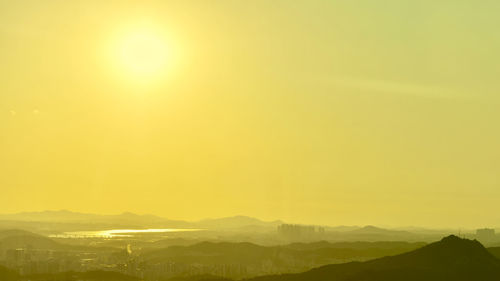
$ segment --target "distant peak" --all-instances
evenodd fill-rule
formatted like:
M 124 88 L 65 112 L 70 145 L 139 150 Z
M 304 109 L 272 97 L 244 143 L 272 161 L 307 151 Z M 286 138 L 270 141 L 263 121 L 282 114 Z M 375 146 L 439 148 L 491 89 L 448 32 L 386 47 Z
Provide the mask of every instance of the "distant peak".
M 482 246 L 480 242 L 476 240 L 472 240 L 464 238 L 461 238 L 455 235 L 450 235 L 448 236 L 441 239 L 443 240 L 439 241 L 443 244 L 477 244 Z
M 467 240 L 465 239 L 463 239 L 455 235 L 450 235 L 441 239 L 442 242 L 449 242 L 454 241 L 454 242 L 463 240 Z
M 361 232 L 365 233 L 378 232 L 386 231 L 388 230 L 384 229 L 371 225 L 367 225 L 367 226 L 362 227 L 358 229 L 355 229 L 352 231 L 357 232 Z
M 450 235 L 437 242 L 428 245 L 423 248 L 422 247 L 422 251 L 432 255 L 433 256 L 443 255 L 447 255 L 455 258 L 460 256 L 475 259 L 478 261 L 485 260 L 489 260 L 493 259 L 491 255 L 484 247 L 481 243 L 476 240 L 472 240 L 458 237 L 454 235 Z
M 377 227 L 372 225 L 366 225 L 368 226 L 364 226 L 363 229 L 368 230 L 377 230 L 381 229 Z

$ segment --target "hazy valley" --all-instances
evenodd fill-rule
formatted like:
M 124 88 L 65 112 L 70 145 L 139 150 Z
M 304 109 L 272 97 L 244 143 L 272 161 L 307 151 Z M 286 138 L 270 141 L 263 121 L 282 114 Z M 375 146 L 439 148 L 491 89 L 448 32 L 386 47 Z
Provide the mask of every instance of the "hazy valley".
M 104 216 L 63 211 L 2 215 L 0 237 L 0 262 L 5 280 L 95 280 L 143 280 L 148 281 L 211 278 L 274 280 L 322 280 L 323 276 L 331 276 L 332 280 L 350 280 L 351 276 L 360 276 L 358 280 L 384 280 L 397 277 L 401 270 L 411 270 L 412 262 L 407 256 L 417 256 L 415 265 L 419 271 L 424 256 L 437 254 L 424 267 L 439 266 L 439 262 L 447 263 L 464 262 L 464 270 L 469 266 L 466 260 L 471 253 L 467 247 L 482 249 L 483 245 L 452 237 L 437 243 L 440 247 L 432 243 L 454 233 L 450 231 L 415 228 L 406 230 L 381 228 L 373 226 L 325 226 L 288 224 L 282 221 L 267 222 L 244 216 L 202 220 L 196 222 L 174 221 L 154 216 L 143 216 L 130 213 L 114 216 Z M 477 238 L 490 247 L 481 252 L 493 263 L 500 254 L 500 248 L 492 247 L 500 244 L 497 235 L 482 237 L 480 232 L 463 232 L 462 236 L 473 239 Z M 406 267 L 393 271 L 383 267 L 389 264 L 395 267 L 400 259 L 404 259 Z M 431 267 L 417 274 L 431 274 Z M 373 274 L 367 273 L 379 268 L 380 272 Z M 394 257 L 376 260 L 388 256 Z M 433 259 L 439 259 L 435 265 Z

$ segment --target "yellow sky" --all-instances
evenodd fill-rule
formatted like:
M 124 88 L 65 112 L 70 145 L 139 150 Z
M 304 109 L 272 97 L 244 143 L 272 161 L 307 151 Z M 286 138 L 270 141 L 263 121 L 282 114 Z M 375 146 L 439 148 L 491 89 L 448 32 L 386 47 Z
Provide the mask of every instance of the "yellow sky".
M 350 1 L 58 1 L 0 0 L 0 213 L 64 208 L 84 212 L 117 213 L 124 211 L 151 213 L 171 218 L 194 219 L 242 214 L 268 219 L 327 224 L 375 224 L 441 226 L 497 226 L 500 215 L 497 199 L 500 194 L 499 66 L 498 8 L 496 1 L 383 1 L 368 0 Z M 148 64 L 142 64 L 128 54 L 131 40 L 145 37 L 149 45 L 141 54 L 147 54 Z

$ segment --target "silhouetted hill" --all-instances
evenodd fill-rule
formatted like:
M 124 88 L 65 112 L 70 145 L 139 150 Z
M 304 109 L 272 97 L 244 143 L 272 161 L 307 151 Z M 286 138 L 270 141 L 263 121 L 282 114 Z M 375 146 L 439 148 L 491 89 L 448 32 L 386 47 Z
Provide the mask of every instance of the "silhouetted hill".
M 0 253 L 4 253 L 6 250 L 11 249 L 26 248 L 44 250 L 53 250 L 76 251 L 90 250 L 95 251 L 110 251 L 114 249 L 107 247 L 95 247 L 79 245 L 70 245 L 57 242 L 48 237 L 26 231 L 22 230 L 5 230 L 0 232 Z
M 381 228 L 369 225 L 358 229 L 352 230 L 350 233 L 376 234 L 395 233 L 409 233 L 406 231 L 389 230 L 387 229 Z
M 366 243 L 330 243 L 326 242 L 293 244 L 282 246 L 261 246 L 250 243 L 210 242 L 203 242 L 188 246 L 173 246 L 159 250 L 154 250 L 144 253 L 144 260 L 152 263 L 161 262 L 212 264 L 233 264 L 252 265 L 259 267 L 264 262 L 284 272 L 300 272 L 322 265 L 357 260 L 366 260 L 384 256 L 398 254 L 413 250 L 424 245 L 423 243 L 382 242 Z M 376 246 L 380 243 L 380 247 Z
M 41 236 L 23 235 L 14 235 L 16 236 L 11 236 L 0 239 L 0 248 L 8 248 L 10 249 L 31 247 L 37 249 L 50 249 L 55 250 L 67 248 L 66 246 L 58 243 L 54 241 L 49 238 Z
M 491 247 L 486 249 L 494 256 L 498 259 L 500 259 L 500 247 Z
M 8 229 L 6 230 L 0 230 L 0 239 L 13 236 L 20 236 L 24 235 L 26 236 L 28 235 L 33 236 L 37 236 L 39 235 L 28 231 L 16 229 Z
M 26 231 L 22 230 L 13 230 L 6 230 L 0 231 L 0 249 L 9 249 L 24 248 L 29 247 L 37 249 L 50 249 L 55 250 L 65 248 L 67 246 L 56 242 L 49 238 L 41 235 Z
M 500 262 L 478 242 L 459 238 L 455 236 L 449 236 L 438 242 L 430 244 L 414 251 L 395 256 L 386 257 L 366 262 L 355 262 L 343 264 L 324 266 L 304 273 L 258 277 L 250 280 L 257 281 L 321 281 L 325 280 L 336 281 L 394 281 L 398 280 L 413 281 L 441 281 L 445 280 L 464 281 L 500 281 Z

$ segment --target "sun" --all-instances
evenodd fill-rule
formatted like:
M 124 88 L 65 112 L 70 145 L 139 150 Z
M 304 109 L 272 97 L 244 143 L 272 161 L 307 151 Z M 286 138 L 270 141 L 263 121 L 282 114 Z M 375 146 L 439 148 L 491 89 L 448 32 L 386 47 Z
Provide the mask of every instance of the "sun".
M 172 45 L 165 31 L 157 27 L 148 25 L 144 26 L 141 25 L 122 29 L 114 38 L 111 50 L 112 63 L 117 72 L 124 80 L 142 83 L 150 83 L 164 78 L 172 69 L 175 60 Z
M 125 69 L 135 75 L 140 76 L 148 76 L 155 75 L 164 70 L 167 65 L 169 52 L 168 45 L 165 40 L 160 34 L 156 34 L 151 30 L 138 30 L 126 35 L 121 44 L 121 48 L 118 50 L 118 54 L 120 61 Z

